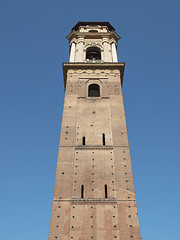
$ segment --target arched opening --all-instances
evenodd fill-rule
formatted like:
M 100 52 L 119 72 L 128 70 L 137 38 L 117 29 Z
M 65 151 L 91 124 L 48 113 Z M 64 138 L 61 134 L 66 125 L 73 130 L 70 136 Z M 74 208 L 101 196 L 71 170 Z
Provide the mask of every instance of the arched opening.
M 81 198 L 84 198 L 84 185 L 81 185 Z
M 105 144 L 105 136 L 104 132 L 102 136 L 103 144 L 104 146 Z
M 99 48 L 97 47 L 89 47 L 88 49 L 87 47 L 86 54 L 86 60 L 101 60 L 101 52 Z
M 108 198 L 107 189 L 107 185 L 105 183 L 105 198 Z
M 89 84 L 88 91 L 88 97 L 100 97 L 100 88 L 98 84 L 91 84 L 90 86 Z

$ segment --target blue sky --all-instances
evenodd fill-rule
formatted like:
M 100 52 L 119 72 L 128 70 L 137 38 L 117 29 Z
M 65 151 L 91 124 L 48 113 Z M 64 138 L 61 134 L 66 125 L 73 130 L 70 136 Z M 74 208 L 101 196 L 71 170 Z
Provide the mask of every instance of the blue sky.
M 118 47 L 118 60 L 126 62 L 123 90 L 132 162 L 140 225 L 141 235 L 144 240 L 160 240 L 179 239 L 179 219 L 180 209 L 179 204 L 180 192 L 179 183 L 180 155 L 179 150 L 180 146 L 180 106 L 180 79 L 180 2 L 176 0 L 141 0 L 83 1 L 33 0 L 29 1 L 17 0 L 1 0 L 0 5 L 0 144 L 1 148 L 0 155 L 0 189 L 1 193 L 0 204 L 0 239 L 7 240 L 43 240 L 48 238 L 49 227 L 57 158 L 64 94 L 62 68 L 62 62 L 67 62 L 69 53 L 67 36 L 74 25 L 79 21 L 108 21 L 115 27 L 116 31 L 121 37 Z

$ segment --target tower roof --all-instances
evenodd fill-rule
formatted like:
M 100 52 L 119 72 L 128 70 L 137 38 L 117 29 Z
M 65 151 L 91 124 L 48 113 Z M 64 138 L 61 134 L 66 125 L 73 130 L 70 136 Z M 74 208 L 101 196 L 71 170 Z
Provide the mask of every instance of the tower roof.
M 113 31 L 111 30 L 115 31 L 114 27 L 108 22 L 78 22 L 72 29 L 72 31 L 75 30 L 77 31 L 79 27 L 79 26 L 94 25 L 98 25 L 107 26 L 110 31 Z

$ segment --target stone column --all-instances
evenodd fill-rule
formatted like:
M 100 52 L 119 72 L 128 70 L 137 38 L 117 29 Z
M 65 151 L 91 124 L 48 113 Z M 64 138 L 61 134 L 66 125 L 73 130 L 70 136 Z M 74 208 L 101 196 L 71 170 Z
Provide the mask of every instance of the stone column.
M 103 39 L 103 43 L 104 55 L 104 60 L 103 58 L 104 62 L 112 62 L 111 56 L 110 53 L 110 45 L 108 40 L 107 39 Z
M 84 57 L 84 51 L 83 53 L 84 45 L 84 38 L 79 38 L 78 41 L 76 51 L 76 62 L 83 62 L 85 60 Z
M 118 62 L 117 55 L 116 47 L 114 42 L 113 41 L 111 45 L 112 47 L 112 56 L 113 62 Z
M 72 42 L 71 46 L 70 57 L 69 62 L 75 62 L 75 50 L 76 46 L 75 42 Z

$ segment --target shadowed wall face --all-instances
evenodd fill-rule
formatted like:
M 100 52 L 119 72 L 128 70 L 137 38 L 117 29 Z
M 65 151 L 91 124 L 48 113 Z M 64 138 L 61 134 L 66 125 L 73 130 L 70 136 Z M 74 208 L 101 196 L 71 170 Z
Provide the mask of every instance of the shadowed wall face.
M 49 240 L 56 239 L 67 240 L 71 239 L 84 240 L 94 239 L 99 240 L 110 240 L 114 239 L 123 240 L 133 239 L 140 240 L 140 235 L 131 165 L 127 132 L 122 93 L 122 84 L 124 68 L 124 63 L 118 63 L 112 60 L 114 56 L 112 43 L 116 44 L 119 37 L 111 28 L 107 23 L 81 23 L 72 31 L 68 37 L 71 46 L 70 63 L 64 63 L 64 73 L 66 89 L 62 125 L 57 166 L 55 186 L 50 227 L 49 236 Z M 102 58 L 90 59 L 87 62 L 86 53 L 89 45 L 99 47 Z M 103 61 L 108 58 L 110 61 Z

